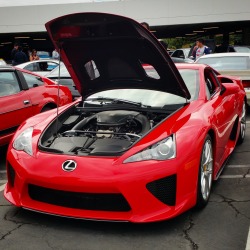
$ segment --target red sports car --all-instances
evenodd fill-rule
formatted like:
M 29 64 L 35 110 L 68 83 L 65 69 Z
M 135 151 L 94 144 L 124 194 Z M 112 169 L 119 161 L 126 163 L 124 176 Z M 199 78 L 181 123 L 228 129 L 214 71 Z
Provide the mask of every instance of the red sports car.
M 59 101 L 59 106 L 70 103 L 72 100 L 72 96 L 68 88 L 60 86 L 59 89 L 60 94 L 58 99 L 58 86 L 53 81 L 27 71 L 9 66 L 2 66 L 0 69 L 0 140 L 0 146 L 7 144 L 20 124 L 30 117 L 41 112 L 56 108 Z
M 16 206 L 44 213 L 78 218 L 138 222 L 149 222 L 163 220 L 176 216 L 194 206 L 203 207 L 207 204 L 211 191 L 212 181 L 218 178 L 228 158 L 233 151 L 237 143 L 243 143 L 246 126 L 246 96 L 240 80 L 220 75 L 209 66 L 194 64 L 181 64 L 175 66 L 168 54 L 153 35 L 133 20 L 124 17 L 99 13 L 78 13 L 57 18 L 47 23 L 46 27 L 55 46 L 61 50 L 61 55 L 83 99 L 76 101 L 71 105 L 60 108 L 58 116 L 54 113 L 38 115 L 28 120 L 19 128 L 10 145 L 7 156 L 7 165 L 8 181 L 4 194 L 7 200 Z

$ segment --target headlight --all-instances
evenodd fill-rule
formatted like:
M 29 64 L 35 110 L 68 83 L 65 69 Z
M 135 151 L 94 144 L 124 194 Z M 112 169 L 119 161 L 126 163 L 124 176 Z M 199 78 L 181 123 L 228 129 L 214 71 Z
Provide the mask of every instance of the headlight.
M 163 160 L 172 159 L 176 157 L 176 146 L 175 139 L 174 135 L 171 136 L 159 142 L 140 152 L 132 156 L 131 156 L 124 161 L 124 163 L 134 162 L 148 160 Z
M 32 146 L 32 138 L 33 128 L 31 127 L 23 131 L 14 141 L 13 146 L 16 150 L 25 151 L 27 153 L 32 156 L 33 155 Z

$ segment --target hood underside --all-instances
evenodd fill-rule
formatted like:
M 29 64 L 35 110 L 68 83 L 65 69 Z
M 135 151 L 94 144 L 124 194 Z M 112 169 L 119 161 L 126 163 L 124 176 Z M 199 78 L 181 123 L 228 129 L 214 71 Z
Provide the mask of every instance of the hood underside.
M 98 13 L 78 13 L 64 16 L 63 16 L 46 23 L 46 28 L 55 46 L 61 52 L 61 57 L 69 71 L 80 93 L 84 97 L 97 92 L 110 89 L 124 89 L 128 88 L 145 89 L 151 89 L 171 93 L 189 99 L 190 94 L 182 78 L 167 52 L 151 33 L 134 20 L 128 18 L 110 14 Z M 145 71 L 145 65 L 150 65 L 156 72 L 157 77 L 153 77 Z

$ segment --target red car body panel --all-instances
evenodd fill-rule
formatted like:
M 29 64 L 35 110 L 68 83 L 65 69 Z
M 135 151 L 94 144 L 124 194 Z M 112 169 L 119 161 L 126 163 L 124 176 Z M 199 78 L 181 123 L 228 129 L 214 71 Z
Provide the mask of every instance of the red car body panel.
M 194 69 L 199 70 L 200 89 L 198 98 L 175 112 L 142 138 L 121 156 L 112 157 L 94 156 L 77 156 L 44 152 L 38 149 L 37 145 L 43 131 L 56 117 L 55 112 L 50 111 L 51 116 L 40 114 L 28 120 L 20 126 L 13 140 L 23 131 L 30 126 L 34 127 L 32 143 L 34 152 L 33 157 L 22 151 L 15 150 L 10 143 L 7 157 L 8 181 L 4 193 L 5 198 L 14 205 L 32 210 L 50 214 L 78 218 L 119 221 L 146 222 L 158 221 L 174 217 L 192 207 L 196 204 L 198 175 L 201 154 L 205 137 L 209 133 L 213 139 L 214 170 L 213 179 L 217 178 L 225 162 L 235 147 L 239 133 L 240 124 L 239 120 L 242 110 L 242 104 L 245 98 L 245 93 L 240 81 L 235 77 L 228 87 L 228 91 L 232 90 L 232 94 L 223 95 L 221 89 L 208 101 L 206 94 L 204 70 L 210 68 L 204 65 L 178 64 L 177 69 Z M 30 184 L 46 188 L 71 192 L 97 194 L 122 194 L 130 206 L 131 210 L 119 212 L 71 208 L 34 200 L 29 195 L 28 188 Z M 127 158 L 172 134 L 175 134 L 177 149 L 177 156 L 173 159 L 162 161 L 152 160 L 129 163 L 123 163 Z M 170 206 L 163 203 L 148 191 L 147 184 L 156 180 L 172 175 L 176 175 L 176 201 L 174 206 Z M 77 162 L 78 166 L 75 171 L 69 172 L 62 171 L 62 163 L 67 160 L 73 160 Z M 15 184 L 11 185 L 10 166 L 15 170 Z M 70 105 L 60 108 L 60 113 L 68 109 Z M 233 88 L 237 89 L 238 93 L 233 93 Z M 234 136 L 231 135 L 234 130 Z
M 15 131 L 20 124 L 30 117 L 40 113 L 44 107 L 56 107 L 59 100 L 59 106 L 61 106 L 72 102 L 72 96 L 68 88 L 64 86 L 59 86 L 59 98 L 58 97 L 58 85 L 54 82 L 46 78 L 22 69 L 16 69 L 17 71 L 29 74 L 29 75 L 41 78 L 44 83 L 40 86 L 35 87 L 28 89 L 21 89 L 18 93 L 12 94 L 5 96 L 0 96 L 0 146 L 8 144 Z M 7 70 L 13 69 L 12 67 Z M 20 81 L 20 79 L 17 80 Z

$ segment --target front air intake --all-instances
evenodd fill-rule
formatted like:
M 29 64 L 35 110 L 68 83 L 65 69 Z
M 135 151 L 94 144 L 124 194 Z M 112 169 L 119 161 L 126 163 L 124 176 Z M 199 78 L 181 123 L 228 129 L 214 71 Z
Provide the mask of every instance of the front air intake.
M 146 186 L 149 192 L 153 194 L 156 198 L 165 204 L 170 206 L 174 206 L 176 202 L 176 175 L 170 175 L 172 176 L 165 177 L 154 181 L 147 184 Z
M 118 193 L 87 193 L 79 192 L 65 191 L 47 188 L 30 184 L 28 186 L 28 190 L 30 198 L 37 201 L 63 207 L 79 209 L 90 210 L 126 212 L 131 210 L 130 206 L 122 194 Z

